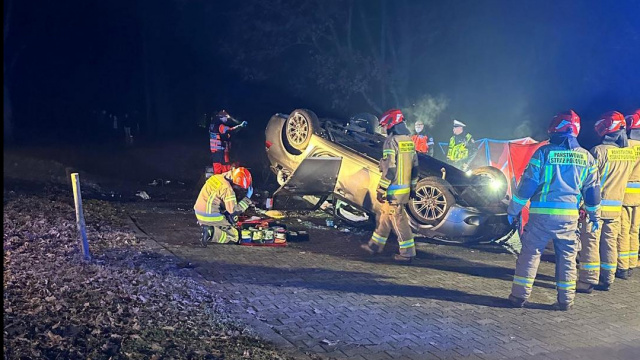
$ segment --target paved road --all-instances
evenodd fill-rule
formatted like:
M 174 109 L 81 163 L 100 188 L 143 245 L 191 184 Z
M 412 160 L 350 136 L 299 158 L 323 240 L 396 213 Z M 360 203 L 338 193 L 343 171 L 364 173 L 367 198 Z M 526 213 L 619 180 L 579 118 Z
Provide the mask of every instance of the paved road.
M 145 207 L 132 208 L 131 213 L 139 227 L 174 254 L 196 264 L 197 271 L 214 284 L 212 288 L 228 301 L 231 310 L 260 320 L 302 351 L 339 359 L 574 359 L 640 359 L 640 271 L 632 280 L 616 282 L 610 292 L 579 296 L 572 312 L 557 312 L 550 309 L 555 297 L 552 262 L 543 261 L 534 289 L 531 309 L 509 309 L 504 299 L 509 293 L 515 257 L 491 246 L 471 248 L 418 243 L 418 260 L 411 266 L 395 265 L 388 259 L 395 249 L 387 249 L 384 256 L 372 258 L 363 255 L 357 246 L 368 237 L 366 233 L 346 233 L 305 222 L 292 221 L 310 232 L 310 241 L 290 244 L 288 248 L 267 248 L 215 245 L 204 248 L 195 247 L 200 233 L 188 206 L 172 203 L 145 203 Z

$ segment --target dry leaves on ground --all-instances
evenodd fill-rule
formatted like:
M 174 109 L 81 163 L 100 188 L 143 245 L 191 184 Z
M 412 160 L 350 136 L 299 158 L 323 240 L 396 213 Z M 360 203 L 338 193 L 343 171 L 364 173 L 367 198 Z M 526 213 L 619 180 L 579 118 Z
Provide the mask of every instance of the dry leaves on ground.
M 193 277 L 193 269 L 183 267 L 173 258 L 151 252 L 124 226 L 122 209 L 103 201 L 88 201 L 84 203 L 89 241 L 93 259 L 88 262 L 81 261 L 72 199 L 64 193 L 50 193 L 42 196 L 18 194 L 4 190 L 4 351 L 6 358 L 37 358 L 148 359 L 173 358 L 278 359 L 283 358 L 272 346 L 254 338 L 224 315 L 221 302 Z

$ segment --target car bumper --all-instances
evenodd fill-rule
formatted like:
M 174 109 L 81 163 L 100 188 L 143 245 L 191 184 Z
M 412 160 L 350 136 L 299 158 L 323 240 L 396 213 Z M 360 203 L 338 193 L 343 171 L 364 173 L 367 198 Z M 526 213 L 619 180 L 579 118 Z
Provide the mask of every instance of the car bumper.
M 494 215 L 480 212 L 473 208 L 463 207 L 454 204 L 449 210 L 444 219 L 441 223 L 434 227 L 419 224 L 410 217 L 411 225 L 415 233 L 422 236 L 444 241 L 459 243 L 467 243 L 501 237 L 508 232 L 508 224 L 506 218 L 506 214 Z

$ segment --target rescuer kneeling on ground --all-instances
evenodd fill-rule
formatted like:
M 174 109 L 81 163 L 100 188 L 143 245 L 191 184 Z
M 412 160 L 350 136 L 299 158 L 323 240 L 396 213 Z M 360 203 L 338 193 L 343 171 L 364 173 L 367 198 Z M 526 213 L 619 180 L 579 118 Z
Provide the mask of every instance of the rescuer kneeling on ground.
M 615 110 L 602 115 L 600 120 L 595 123 L 595 130 L 601 139 L 601 143 L 590 150 L 596 160 L 599 172 L 601 187 L 601 222 L 599 231 L 589 231 L 583 227 L 580 235 L 582 246 L 579 256 L 580 267 L 578 287 L 578 292 L 590 293 L 594 289 L 608 291 L 614 280 L 618 261 L 617 246 L 618 237 L 620 230 L 620 220 L 624 195 L 631 172 L 635 164 L 635 154 L 633 149 L 628 147 L 628 143 L 625 120 L 623 115 Z
M 591 222 L 588 230 L 595 231 L 598 227 L 598 215 L 600 200 L 600 191 L 595 160 L 591 154 L 580 146 L 576 138 L 580 129 L 580 117 L 571 110 L 554 116 L 548 130 L 550 137 L 549 144 L 540 147 L 532 156 L 508 207 L 508 216 L 511 224 L 519 216 L 523 207 L 531 200 L 529 220 L 525 226 L 522 237 L 522 250 L 517 260 L 511 293 L 508 298 L 514 307 L 524 307 L 531 293 L 541 256 L 549 240 L 553 240 L 555 253 L 556 269 L 557 302 L 554 307 L 559 310 L 569 310 L 574 302 L 576 283 L 576 257 L 579 245 L 577 236 L 580 198 L 584 199 L 585 207 Z
M 251 204 L 250 198 L 253 192 L 251 173 L 245 168 L 239 167 L 222 174 L 217 174 L 210 177 L 201 190 L 194 207 L 196 217 L 198 222 L 202 227 L 202 245 L 206 247 L 209 241 L 216 243 L 237 243 L 239 239 L 238 231 L 234 226 L 238 215 L 244 212 Z M 236 192 L 246 192 L 246 196 L 239 202 L 236 201 Z
M 377 200 L 382 203 L 381 210 L 377 217 L 376 228 L 368 244 L 363 244 L 362 248 L 371 254 L 381 252 L 392 229 L 396 233 L 399 245 L 399 254 L 394 254 L 394 260 L 409 262 L 416 256 L 415 245 L 407 214 L 404 207 L 414 195 L 414 189 L 418 179 L 418 161 L 414 144 L 405 125 L 403 115 L 400 110 L 395 109 L 385 112 L 379 122 L 382 128 L 386 130 L 388 135 L 383 145 L 383 156 L 379 163 L 379 167 L 382 173 L 377 192 Z

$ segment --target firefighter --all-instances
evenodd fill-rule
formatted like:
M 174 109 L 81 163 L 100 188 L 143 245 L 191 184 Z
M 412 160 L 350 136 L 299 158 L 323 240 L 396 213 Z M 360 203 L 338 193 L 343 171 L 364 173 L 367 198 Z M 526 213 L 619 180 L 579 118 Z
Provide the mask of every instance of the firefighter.
M 428 136 L 424 130 L 424 124 L 421 120 L 417 120 L 414 125 L 415 134 L 411 136 L 415 145 L 416 151 L 422 153 L 433 156 L 434 150 L 434 143 L 433 138 Z
M 583 227 L 580 235 L 582 246 L 579 256 L 580 267 L 577 291 L 583 293 L 591 293 L 594 289 L 608 291 L 615 278 L 615 274 L 617 266 L 617 243 L 620 230 L 620 218 L 622 210 L 622 203 L 627 183 L 635 162 L 635 154 L 633 149 L 628 147 L 625 119 L 623 115 L 615 110 L 602 115 L 601 119 L 595 123 L 595 130 L 601 139 L 601 144 L 594 147 L 590 151 L 596 160 L 599 172 L 601 188 L 601 212 L 600 229 L 593 231 Z
M 414 144 L 410 137 L 410 133 L 405 124 L 402 112 L 396 108 L 384 113 L 379 122 L 380 126 L 388 133 L 383 146 L 383 156 L 379 163 L 381 175 L 377 190 L 377 199 L 382 205 L 377 217 L 376 228 L 368 244 L 361 244 L 362 248 L 371 254 L 380 253 L 383 249 L 388 237 L 393 229 L 397 237 L 399 245 L 399 254 L 395 254 L 393 259 L 402 262 L 410 262 L 416 255 L 414 240 L 405 208 L 411 197 L 415 197 L 414 189 L 418 179 L 418 162 Z
M 558 310 L 568 311 L 573 304 L 576 286 L 576 258 L 579 245 L 578 236 L 579 205 L 580 199 L 584 199 L 592 230 L 597 229 L 600 194 L 596 163 L 592 155 L 578 144 L 577 137 L 580 130 L 580 117 L 572 110 L 558 114 L 553 118 L 548 129 L 550 136 L 549 144 L 540 147 L 532 156 L 513 195 L 507 210 L 509 222 L 513 224 L 525 205 L 531 199 L 529 220 L 525 226 L 521 239 L 522 249 L 517 259 L 512 288 L 509 300 L 514 307 L 524 307 L 531 293 L 541 256 L 549 240 L 553 240 L 556 260 L 556 273 L 557 303 L 553 306 Z
M 477 147 L 473 138 L 472 135 L 465 130 L 466 125 L 458 120 L 453 120 L 453 135 L 450 139 L 447 154 L 447 159 L 450 164 L 465 171 L 469 169 L 469 164 L 477 152 Z
M 234 226 L 238 215 L 246 210 L 251 204 L 251 197 L 253 193 L 251 173 L 245 168 L 239 167 L 222 174 L 213 175 L 208 179 L 198 195 L 194 208 L 197 221 L 202 228 L 202 245 L 206 247 L 208 242 L 221 243 L 237 243 L 239 239 L 238 233 Z M 236 193 L 247 193 L 240 202 L 236 202 Z
M 635 113 L 626 117 L 626 123 L 628 134 L 629 147 L 633 149 L 636 157 L 636 161 L 628 181 L 625 191 L 620 221 L 620 233 L 618 237 L 618 259 L 616 273 L 616 277 L 623 279 L 628 279 L 631 275 L 633 269 L 637 267 L 638 259 L 640 223 L 640 109 L 636 109 Z
M 214 174 L 219 174 L 231 170 L 230 158 L 229 154 L 231 142 L 230 143 L 231 134 L 248 125 L 246 121 L 239 122 L 229 115 L 224 109 L 213 116 L 209 127 L 210 143 L 210 150 L 212 155 L 213 171 Z

